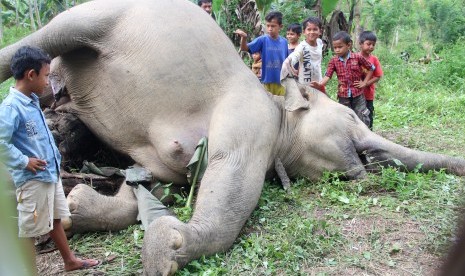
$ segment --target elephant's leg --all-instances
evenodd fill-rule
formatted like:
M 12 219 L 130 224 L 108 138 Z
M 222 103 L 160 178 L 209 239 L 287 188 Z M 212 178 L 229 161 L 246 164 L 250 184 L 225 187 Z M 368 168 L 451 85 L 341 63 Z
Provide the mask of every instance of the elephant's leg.
M 105 196 L 100 194 L 90 187 L 84 184 L 76 185 L 74 189 L 70 192 L 67 198 L 68 203 L 71 213 L 71 229 L 66 229 L 74 233 L 97 231 L 120 230 L 137 223 L 137 216 L 138 210 L 136 197 L 133 192 L 133 188 L 127 185 L 123 182 L 122 186 L 115 196 Z
M 162 217 L 154 221 L 145 232 L 142 253 L 145 275 L 168 275 L 173 273 L 191 260 L 204 255 L 209 255 L 228 249 L 233 243 L 244 224 L 257 204 L 263 185 L 266 170 L 275 161 L 269 156 L 273 142 L 270 137 L 276 137 L 278 122 L 272 118 L 280 118 L 274 114 L 269 114 L 270 121 L 260 124 L 250 119 L 265 116 L 259 113 L 260 106 L 249 107 L 247 103 L 236 103 L 235 107 L 243 107 L 248 109 L 239 111 L 228 110 L 221 114 L 215 114 L 222 120 L 211 124 L 209 139 L 209 163 L 199 189 L 194 213 L 192 218 L 187 225 L 172 217 Z M 236 117 L 224 115 L 233 113 Z M 266 95 L 258 91 L 256 95 Z M 256 103 L 261 101 L 250 101 Z

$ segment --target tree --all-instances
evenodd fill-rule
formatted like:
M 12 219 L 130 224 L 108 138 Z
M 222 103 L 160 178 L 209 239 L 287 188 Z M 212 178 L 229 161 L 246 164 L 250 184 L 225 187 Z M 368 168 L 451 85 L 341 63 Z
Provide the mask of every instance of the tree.
M 39 12 L 38 4 L 37 0 L 33 0 L 33 4 L 35 13 L 36 21 L 38 28 L 42 28 L 42 24 L 41 19 Z
M 0 42 L 3 42 L 3 19 L 1 15 L 3 11 L 2 6 L 0 3 Z
M 29 11 L 30 23 L 31 30 L 36 30 L 36 26 L 34 21 L 33 8 L 33 0 L 28 0 L 29 7 Z

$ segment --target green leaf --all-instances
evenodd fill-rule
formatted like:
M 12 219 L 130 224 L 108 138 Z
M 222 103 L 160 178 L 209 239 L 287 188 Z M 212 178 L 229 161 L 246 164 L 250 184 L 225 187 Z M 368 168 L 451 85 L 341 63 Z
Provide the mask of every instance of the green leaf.
M 371 253 L 369 252 L 364 252 L 363 255 L 364 258 L 368 260 L 371 260 Z
M 338 2 L 338 0 L 324 0 L 326 1 L 321 1 L 322 9 L 322 14 L 323 18 L 326 18 L 329 14 L 333 12 Z
M 339 196 L 338 199 L 340 201 L 346 204 L 349 204 L 350 202 L 350 201 L 344 194 L 343 196 Z
M 221 8 L 222 4 L 223 6 L 224 0 L 213 0 L 212 3 L 212 9 L 215 15 L 220 12 Z

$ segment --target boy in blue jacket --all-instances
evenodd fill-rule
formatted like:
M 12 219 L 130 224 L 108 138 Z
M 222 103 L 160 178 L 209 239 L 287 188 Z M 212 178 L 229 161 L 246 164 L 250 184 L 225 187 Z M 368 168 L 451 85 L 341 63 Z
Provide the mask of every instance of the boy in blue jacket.
M 92 259 L 78 259 L 70 249 L 60 219 L 71 216 L 63 190 L 60 177 L 60 168 L 61 156 L 57 148 L 53 137 L 48 127 L 43 113 L 40 108 L 38 95 L 41 95 L 48 84 L 48 78 L 50 70 L 50 57 L 40 49 L 23 45 L 13 56 L 10 67 L 16 81 L 15 86 L 10 88 L 10 93 L 0 105 L 0 158 L 8 168 L 16 187 L 16 194 L 18 215 L 19 237 L 26 238 L 32 238 L 49 233 L 63 258 L 65 271 L 70 271 L 95 266 L 100 262 Z

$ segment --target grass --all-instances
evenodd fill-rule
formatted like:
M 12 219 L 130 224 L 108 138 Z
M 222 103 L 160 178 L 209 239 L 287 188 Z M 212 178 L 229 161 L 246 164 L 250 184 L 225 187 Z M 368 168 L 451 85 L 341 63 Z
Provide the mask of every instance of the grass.
M 345 182 L 339 180 L 337 174 L 326 174 L 319 182 L 311 182 L 306 179 L 298 179 L 292 185 L 289 195 L 275 182 L 266 182 L 258 205 L 231 249 L 226 252 L 192 261 L 176 275 L 430 275 L 436 271 L 455 231 L 457 218 L 463 212 L 464 178 L 449 175 L 441 171 L 422 174 L 415 170 L 411 172 L 401 172 L 388 167 L 378 175 L 369 175 L 365 180 Z M 464 53 L 463 46 L 456 45 L 454 49 L 439 54 L 444 60 L 425 65 L 413 62 L 407 63 L 381 47 L 375 51 L 383 66 L 385 75 L 378 86 L 375 103 L 376 113 L 374 128 L 376 132 L 400 144 L 413 148 L 465 157 L 464 143 L 465 118 L 463 112 L 465 105 L 465 83 L 461 71 Z M 138 224 L 122 231 L 107 233 L 92 233 L 74 236 L 70 241 L 71 248 L 81 255 L 109 260 L 97 269 L 99 273 L 109 275 L 139 275 L 143 272 L 140 258 L 141 244 L 144 233 Z M 184 218 L 191 213 L 183 208 L 182 200 L 174 208 Z M 327 88 L 334 100 L 336 80 L 332 80 Z M 2 83 L 0 97 L 4 97 L 8 87 L 13 83 Z M 66 275 L 86 275 L 85 270 Z M 449 79 L 438 73 L 447 70 Z

